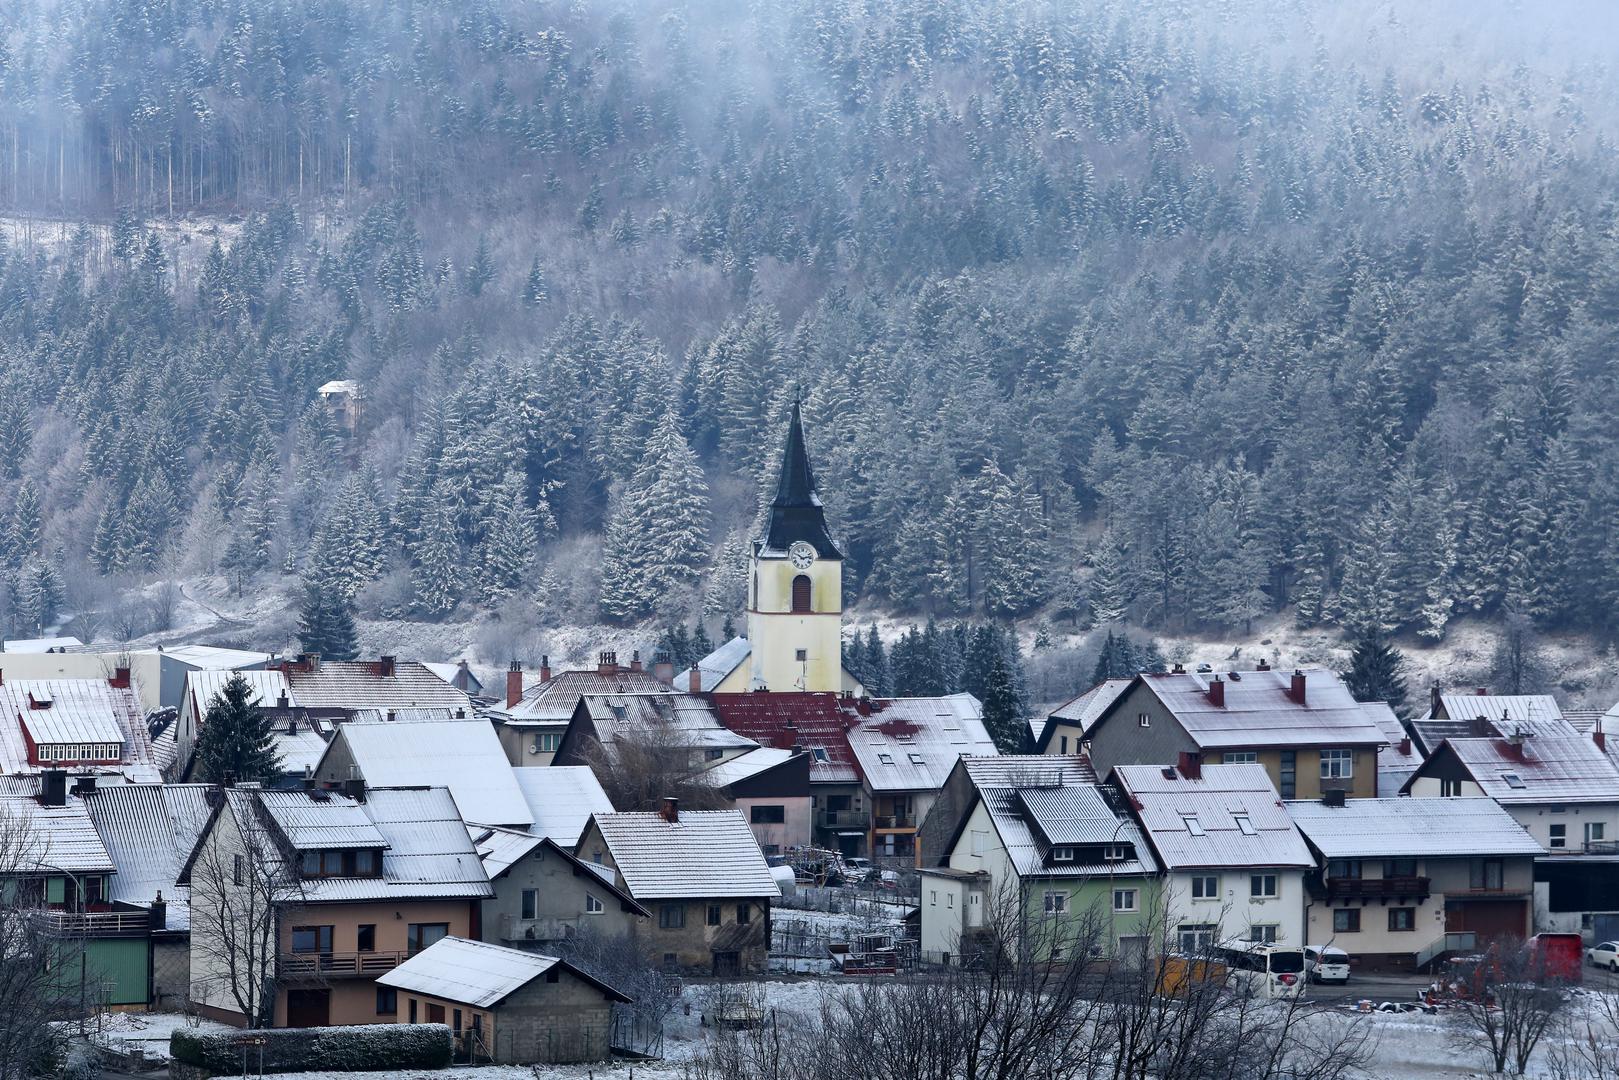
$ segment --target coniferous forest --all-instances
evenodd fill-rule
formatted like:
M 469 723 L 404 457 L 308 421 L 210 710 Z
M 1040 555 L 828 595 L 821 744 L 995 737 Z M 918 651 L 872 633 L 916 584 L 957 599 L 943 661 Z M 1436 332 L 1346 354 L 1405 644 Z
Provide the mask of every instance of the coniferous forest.
M 0 622 L 11 637 L 67 628 L 112 640 L 160 629 L 180 582 L 220 578 L 233 594 L 284 594 L 285 613 L 243 633 L 353 650 L 356 619 L 456 620 L 485 610 L 545 624 L 739 618 L 746 544 L 769 497 L 787 409 L 800 394 L 817 478 L 844 551 L 851 600 L 908 619 L 1020 619 L 1241 633 L 1274 614 L 1358 637 L 1440 641 L 1462 616 L 1611 635 L 1619 628 L 1619 369 L 1619 172 L 1606 6 L 1279 0 L 771 0 L 530 0 L 0 0 Z M 333 379 L 361 388 L 352 432 L 316 393 Z

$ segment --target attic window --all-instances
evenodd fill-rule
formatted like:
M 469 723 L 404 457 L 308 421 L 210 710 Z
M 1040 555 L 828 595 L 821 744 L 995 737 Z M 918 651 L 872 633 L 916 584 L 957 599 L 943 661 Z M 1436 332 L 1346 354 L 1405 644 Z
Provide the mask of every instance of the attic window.
M 1515 773 L 1502 773 L 1502 779 L 1510 788 L 1520 790 L 1525 789 L 1526 785 L 1520 776 Z
M 610 703 L 609 707 L 615 718 L 620 721 L 626 720 L 627 715 L 627 711 L 624 705 L 617 703 Z
M 829 756 L 825 747 L 813 747 L 811 752 L 815 761 L 825 763 L 829 761 Z
M 1103 852 L 1103 857 L 1105 861 L 1112 862 L 1120 862 L 1126 859 L 1128 852 L 1127 847 L 1122 844 L 1109 844 L 1104 847 Z
M 880 753 L 878 756 L 880 763 L 887 765 L 894 765 L 895 761 L 891 755 L 886 753 Z
M 1051 857 L 1052 861 L 1073 861 L 1074 857 L 1074 851 L 1072 847 L 1066 846 L 1054 847 L 1051 850 Z
M 1196 816 L 1184 816 L 1183 819 L 1185 826 L 1190 835 L 1199 837 L 1207 835 Z
M 1257 835 L 1257 831 L 1252 824 L 1249 815 L 1236 815 L 1234 819 L 1237 826 L 1243 835 L 1252 836 Z
M 918 765 L 925 765 L 925 760 L 921 754 L 913 752 L 908 754 L 909 761 L 913 764 Z

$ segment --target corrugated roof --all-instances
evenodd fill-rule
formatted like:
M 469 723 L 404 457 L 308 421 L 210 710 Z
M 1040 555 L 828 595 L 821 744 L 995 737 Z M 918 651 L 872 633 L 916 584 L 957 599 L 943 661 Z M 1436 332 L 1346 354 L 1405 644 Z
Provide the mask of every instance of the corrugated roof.
M 466 828 L 488 876 L 493 880 L 506 872 L 513 865 L 546 841 L 546 837 L 528 832 L 469 823 Z
M 1544 849 L 1493 798 L 1403 798 L 1347 799 L 1343 807 L 1332 807 L 1318 801 L 1291 801 L 1284 804 L 1291 818 L 1309 842 L 1327 858 L 1428 857 L 1453 857 L 1544 854 Z
M 1091 723 L 1129 687 L 1134 680 L 1127 678 L 1114 678 L 1105 680 L 1050 712 L 1049 719 L 1077 725 L 1084 731 L 1088 730 Z
M 511 771 L 534 820 L 527 831 L 550 838 L 570 848 L 577 842 L 592 814 L 611 813 L 614 809 L 599 780 L 589 766 L 518 767 Z
M 1141 765 L 1115 766 L 1114 774 L 1131 798 L 1163 865 L 1171 869 L 1245 867 L 1301 867 L 1314 865 L 1313 858 L 1274 788 L 1263 765 L 1256 764 L 1206 764 L 1194 780 L 1175 769 Z
M 737 810 L 682 811 L 675 822 L 666 821 L 659 813 L 644 812 L 602 814 L 593 817 L 627 890 L 638 900 L 721 897 L 778 897 L 779 889 L 745 817 Z M 587 851 L 579 854 L 589 862 Z
M 859 726 L 848 732 L 848 744 L 872 792 L 927 791 L 940 789 L 958 760 L 964 756 L 993 756 L 998 752 L 983 723 L 981 704 L 970 694 L 961 693 L 944 697 L 928 698 L 877 699 L 870 702 L 870 714 L 861 717 Z
M 374 709 L 395 709 L 428 708 L 458 710 L 466 717 L 473 716 L 473 706 L 470 698 L 417 661 L 395 661 L 392 676 L 381 675 L 381 665 L 374 661 L 322 661 L 317 671 L 305 671 L 294 665 L 288 668 L 288 679 L 300 705 L 307 708 Z
M 260 667 L 271 659 L 273 654 L 261 652 L 198 644 L 165 647 L 163 655 L 197 669 L 233 670 Z
M 849 742 L 848 729 L 861 722 L 860 705 L 830 692 L 758 692 L 742 694 L 723 694 L 712 697 L 711 706 L 726 728 L 768 747 L 790 748 L 796 744 L 812 754 L 811 783 L 859 783 L 862 775 Z
M 1028 789 L 981 787 L 979 793 L 1010 860 L 1020 877 L 1079 877 L 1109 875 L 1134 875 L 1156 873 L 1156 865 L 1141 832 L 1134 822 L 1107 809 L 1113 821 L 1103 842 L 1127 845 L 1132 857 L 1116 861 L 1097 859 L 1094 863 L 1081 860 L 1048 863 L 1045 858 L 1051 846 L 1032 829 L 1020 793 Z M 1103 798 L 1093 785 L 1076 785 L 1085 788 Z
M 27 639 L 12 639 L 4 641 L 2 651 L 8 653 L 45 653 L 55 649 L 82 648 L 85 643 L 73 636 L 58 636 Z
M 63 743 L 121 742 L 123 764 L 151 765 L 153 761 L 150 739 L 135 687 L 113 687 L 106 679 L 80 678 L 40 680 L 9 679 L 0 684 L 0 772 L 9 773 L 33 771 L 39 767 L 30 764 L 22 732 L 22 720 L 25 716 L 37 741 Z M 50 709 L 30 709 L 29 698 L 32 693 L 35 701 L 50 699 Z
M 798 755 L 789 749 L 761 747 L 721 762 L 708 769 L 702 776 L 713 787 L 725 787 L 782 765 Z
M 275 707 L 282 695 L 287 695 L 291 707 L 299 704 L 285 675 L 279 670 L 256 670 L 238 671 L 227 669 L 205 669 L 186 672 L 185 698 L 197 717 L 204 720 L 214 699 L 222 694 L 227 683 L 239 675 L 250 687 L 249 702 L 261 707 Z
M 99 786 L 96 791 L 81 799 L 116 869 L 110 888 L 111 899 L 146 907 L 161 894 L 167 903 L 167 928 L 184 929 L 189 925 L 188 888 L 176 884 L 178 874 L 210 817 L 207 794 L 210 784 L 126 784 Z
M 64 807 L 45 807 L 33 798 L 25 796 L 0 797 L 0 818 L 17 823 L 26 840 L 14 856 L 18 867 L 32 866 L 45 871 L 58 870 L 73 874 L 114 872 L 116 867 L 82 803 L 72 799 Z
M 1503 804 L 1566 803 L 1619 803 L 1619 770 L 1606 753 L 1589 738 L 1575 735 L 1566 737 L 1531 736 L 1516 747 L 1506 739 L 1468 738 L 1447 740 L 1436 753 L 1435 760 L 1443 757 L 1448 749 L 1489 797 Z
M 612 999 L 627 1002 L 629 998 L 596 980 L 588 977 L 557 957 L 454 937 L 446 936 L 377 979 L 377 984 L 481 1008 L 492 1008 L 521 988 L 552 969 L 559 967 L 595 986 Z
M 586 695 L 581 698 L 603 745 L 608 748 L 618 739 L 653 732 L 666 736 L 673 748 L 740 749 L 757 746 L 755 742 L 726 728 L 713 711 L 707 699 L 697 695 L 659 692 L 648 694 L 641 693 Z
M 746 637 L 736 636 L 714 650 L 695 665 L 699 673 L 699 692 L 710 693 L 722 682 L 751 657 L 751 645 Z M 686 668 L 674 677 L 673 686 L 689 688 L 691 668 Z
M 1383 734 L 1353 698 L 1336 673 L 1320 667 L 1302 670 L 1306 680 L 1305 701 L 1301 704 L 1289 694 L 1292 672 L 1261 670 L 1203 675 L 1188 673 L 1154 673 L 1138 676 L 1203 749 L 1267 746 L 1375 745 L 1383 741 Z M 1224 682 L 1224 706 L 1217 706 L 1209 699 L 1208 686 L 1216 676 Z
M 1095 784 L 1098 778 L 1090 760 L 1077 756 L 1031 755 L 963 756 L 962 763 L 974 785 L 980 787 L 1034 787 L 1076 784 Z
M 1049 845 L 1066 846 L 1110 843 L 1116 835 L 1118 817 L 1097 788 L 1090 786 L 1068 785 L 1053 787 L 1017 787 L 1015 791 L 1026 821 L 1032 823 L 1040 837 Z
M 258 801 L 294 850 L 309 850 L 383 848 L 388 843 L 368 816 L 365 806 L 348 798 L 311 799 L 306 791 L 267 790 L 260 793 Z
M 1442 694 L 1440 698 L 1442 711 L 1450 720 L 1465 721 L 1480 717 L 1496 724 L 1504 719 L 1510 722 L 1531 725 L 1552 724 L 1563 719 L 1563 713 L 1555 698 L 1550 695 L 1497 695 L 1496 694 Z
M 445 785 L 454 793 L 456 802 L 468 819 L 490 824 L 528 826 L 534 819 L 492 725 L 485 719 L 440 721 L 353 721 L 341 725 L 332 745 L 344 740 L 368 786 L 384 787 Z

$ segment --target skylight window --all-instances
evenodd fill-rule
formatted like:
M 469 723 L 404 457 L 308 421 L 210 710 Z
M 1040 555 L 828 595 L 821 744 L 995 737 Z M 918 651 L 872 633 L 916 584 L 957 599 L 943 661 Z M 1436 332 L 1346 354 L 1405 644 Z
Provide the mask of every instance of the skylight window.
M 1251 822 L 1251 819 L 1246 815 L 1236 815 L 1234 819 L 1237 826 L 1243 835 L 1253 836 L 1257 835 L 1257 831 Z
M 1199 837 L 1207 835 L 1196 816 L 1184 816 L 1183 819 L 1185 826 L 1190 835 Z
M 881 753 L 878 755 L 880 763 L 887 765 L 894 765 L 895 761 L 891 755 L 886 753 Z
M 829 761 L 829 756 L 825 747 L 813 747 L 811 751 L 815 761 L 825 763 Z
M 911 763 L 917 765 L 925 765 L 925 758 L 919 753 L 912 752 L 907 755 Z
M 1511 788 L 1521 790 L 1526 788 L 1526 784 L 1518 774 L 1514 773 L 1502 773 L 1502 780 Z

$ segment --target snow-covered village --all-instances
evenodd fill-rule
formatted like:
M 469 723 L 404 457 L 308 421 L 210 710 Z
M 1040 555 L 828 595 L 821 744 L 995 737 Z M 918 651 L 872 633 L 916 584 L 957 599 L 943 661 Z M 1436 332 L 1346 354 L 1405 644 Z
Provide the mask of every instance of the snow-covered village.
M 0 1080 L 606 1080 L 1619 1080 L 1619 90 L 1619 4 L 1593 0 L 0 0 Z

